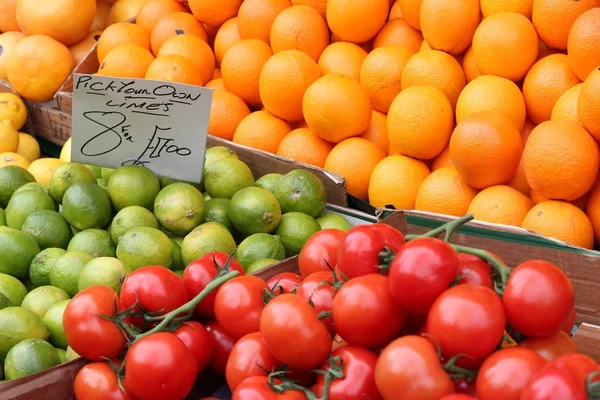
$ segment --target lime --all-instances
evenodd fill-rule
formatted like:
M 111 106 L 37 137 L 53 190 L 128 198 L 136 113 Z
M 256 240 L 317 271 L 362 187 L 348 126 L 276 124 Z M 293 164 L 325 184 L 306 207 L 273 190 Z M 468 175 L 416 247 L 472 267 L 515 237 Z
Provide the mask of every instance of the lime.
M 89 229 L 77 233 L 71 240 L 67 248 L 67 251 L 78 251 L 85 252 L 94 257 L 116 257 L 116 248 L 112 240 L 110 235 L 107 231 L 100 229 Z
M 124 208 L 115 215 L 110 226 L 110 235 L 114 243 L 119 244 L 119 241 L 124 234 L 131 229 L 144 226 L 157 229 L 159 228 L 158 222 L 152 211 L 140 206 L 130 206 Z
M 8 298 L 7 296 L 2 293 L 0 293 L 0 310 L 12 306 L 12 304 Z
M 238 159 L 237 154 L 227 147 L 223 146 L 216 146 L 206 150 L 205 156 L 204 171 L 206 172 L 207 168 L 211 166 L 215 162 L 225 158 L 231 158 Z
M 291 257 L 299 254 L 307 240 L 314 234 L 321 229 L 319 225 L 314 218 L 306 214 L 298 212 L 290 212 L 282 215 L 281 220 L 276 232 L 277 235 L 281 236 L 286 252 L 286 257 Z
M 281 206 L 283 213 L 293 212 L 292 211 L 304 213 L 316 218 L 325 208 L 327 203 L 327 194 L 324 186 L 320 179 L 310 172 L 297 169 L 290 172 L 282 177 L 276 188 L 275 195 Z
M 117 247 L 116 256 L 128 270 L 135 270 L 145 266 L 158 265 L 170 268 L 173 260 L 173 246 L 170 240 L 164 233 L 157 229 L 146 227 L 140 227 L 129 230 L 126 234 L 122 236 Z
M 200 191 L 202 191 L 203 187 L 203 183 L 201 182 L 199 183 L 187 182 L 164 176 L 159 176 L 159 179 L 161 188 L 165 188 L 165 187 L 175 183 L 186 183 L 191 185 Z
M 11 305 L 15 307 L 20 306 L 23 300 L 27 294 L 27 290 L 24 284 L 13 276 L 2 273 L 0 273 L 0 294 L 4 295 L 9 300 Z
M 40 251 L 39 247 L 32 237 L 18 230 L 2 226 L 0 229 L 0 260 L 0 273 L 5 273 L 20 279 L 26 278 L 29 274 L 29 267 L 33 259 Z
M 63 325 L 63 315 L 66 308 L 70 301 L 69 298 L 56 303 L 49 308 L 43 317 L 42 320 L 49 332 L 49 342 L 56 347 L 66 350 L 68 345 Z
M 100 178 L 102 179 L 97 179 L 97 181 L 96 181 L 98 185 L 99 186 L 104 189 L 107 190 L 108 188 L 108 180 L 106 179 Z
M 258 179 L 255 183 L 255 186 L 265 189 L 274 194 L 277 186 L 283 175 L 278 173 L 270 173 L 272 174 L 267 174 Z
M 225 158 L 215 162 L 206 169 L 204 182 L 206 191 L 212 198 L 222 198 L 231 199 L 234 194 L 240 190 L 254 184 L 254 177 L 252 172 L 246 164 L 235 158 Z
M 96 183 L 96 178 L 90 170 L 82 164 L 69 162 L 58 166 L 53 172 L 51 177 L 49 186 L 51 195 L 57 202 L 62 203 L 64 194 L 73 184 L 86 182 L 91 183 Z
M 183 263 L 186 265 L 208 253 L 217 251 L 229 254 L 235 250 L 236 246 L 234 239 L 230 232 L 220 224 L 212 222 L 207 222 L 197 227 L 185 237 L 181 246 Z
M 13 195 L 22 191 L 31 190 L 39 190 L 44 192 L 49 195 L 49 191 L 45 186 L 40 183 L 36 182 L 30 182 L 20 187 L 16 190 L 15 191 Z
M 184 183 L 174 183 L 161 190 L 154 200 L 154 214 L 163 228 L 177 235 L 186 235 L 203 222 L 205 211 L 205 202 L 201 192 L 190 184 Z
M 232 198 L 228 211 L 228 216 L 235 229 L 242 233 L 248 234 L 261 233 L 268 233 L 274 231 L 277 227 L 281 218 L 281 208 L 275 196 L 268 191 L 258 187 L 248 187 L 237 192 Z
M 108 178 L 117 170 L 113 168 L 108 168 L 102 167 L 101 170 L 101 174 L 100 178 L 108 180 Z
M 230 203 L 229 199 L 214 198 L 207 201 L 206 204 L 205 222 L 215 222 L 220 224 L 227 228 L 230 231 L 232 231 L 233 227 L 228 217 L 228 210 Z
M 160 183 L 158 178 L 151 170 L 141 166 L 133 165 L 130 165 L 119 168 L 110 175 L 108 182 L 108 192 L 114 208 L 118 211 L 126 207 L 136 205 L 152 210 L 155 198 L 160 190 Z
M 74 359 L 80 358 L 79 354 L 77 354 L 69 345 L 66 350 L 66 360 L 69 361 L 76 360 Z
M 96 179 L 98 179 L 102 178 L 102 174 L 101 172 L 102 168 L 98 166 L 86 164 L 82 164 L 86 167 L 92 172 Z
M 38 286 L 33 283 L 30 279 L 27 279 L 22 281 L 23 284 L 27 290 L 29 292 L 38 287 Z
M 6 226 L 6 214 L 4 209 L 0 208 L 0 226 Z
M 57 207 L 55 202 L 49 195 L 42 191 L 38 190 L 27 190 L 13 195 L 5 211 L 7 226 L 16 229 L 21 229 L 26 218 L 33 212 L 43 210 L 49 210 L 56 211 Z
M 110 199 L 105 189 L 94 183 L 90 183 L 86 182 L 73 185 L 65 192 L 62 204 L 62 212 L 69 224 L 80 231 L 88 229 L 103 228 L 110 222 L 112 209 Z
M 320 225 L 321 229 L 327 229 L 331 228 L 335 229 L 339 229 L 346 232 L 352 228 L 352 225 L 342 216 L 338 214 L 330 212 L 326 212 L 320 217 L 316 218 L 317 223 Z
M 118 293 L 120 290 L 122 282 L 127 274 L 132 271 L 127 271 L 123 265 L 118 259 L 111 257 L 98 257 L 88 262 L 83 268 L 79 277 L 78 282 L 79 291 L 91 286 L 100 285 L 110 287 Z
M 55 347 L 55 351 L 56 350 L 58 354 L 60 359 L 60 363 L 62 364 L 67 362 L 66 357 L 66 351 L 62 349 L 58 348 Z
M 55 348 L 46 341 L 39 339 L 26 339 L 15 345 L 7 354 L 4 367 L 7 380 L 12 380 L 28 376 L 60 364 L 60 358 Z
M 49 286 L 42 286 L 33 290 L 26 295 L 21 305 L 24 308 L 34 312 L 42 318 L 51 306 L 60 301 L 69 299 L 70 297 L 65 291 L 57 287 Z
M 36 313 L 21 307 L 9 307 L 4 309 L 0 310 L 0 359 L 4 359 L 11 348 L 18 343 L 25 339 L 34 338 L 47 340 L 49 333 L 42 320 Z
M 173 259 L 171 268 L 174 270 L 181 270 L 185 268 L 185 266 L 183 263 L 182 255 L 181 250 L 181 246 L 178 241 L 177 241 L 172 238 L 169 239 L 171 240 L 173 247 Z
M 32 174 L 25 169 L 17 166 L 10 165 L 0 168 L 0 207 L 6 207 L 10 199 L 16 190 L 27 183 L 34 182 L 36 181 Z
M 41 249 L 54 248 L 59 248 L 66 249 L 72 236 L 71 227 L 62 215 L 55 211 L 49 210 L 40 210 L 32 213 L 26 218 L 21 230 L 33 238 Z
M 205 200 L 206 201 L 210 200 L 211 198 L 210 194 L 209 196 L 208 193 L 204 192 L 202 193 Z
M 79 289 L 78 284 L 79 277 L 84 267 L 93 257 L 88 253 L 81 251 L 69 251 L 58 259 L 55 263 L 54 267 L 50 273 L 51 285 L 62 289 L 71 297 L 78 293 Z
M 264 259 L 259 259 L 254 262 L 246 269 L 246 273 L 249 274 L 255 272 L 264 268 L 270 265 L 280 262 L 280 260 L 268 258 L 262 258 Z
M 283 260 L 286 256 L 286 252 L 281 239 L 279 236 L 262 233 L 256 233 L 243 240 L 239 245 L 235 257 L 245 269 L 249 268 L 256 260 L 268 258 L 271 259 Z

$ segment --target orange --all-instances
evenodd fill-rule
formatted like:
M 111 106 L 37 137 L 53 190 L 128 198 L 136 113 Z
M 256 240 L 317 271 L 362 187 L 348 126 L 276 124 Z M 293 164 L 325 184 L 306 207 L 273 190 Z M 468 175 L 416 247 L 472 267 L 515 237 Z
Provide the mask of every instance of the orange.
M 146 30 L 150 34 L 157 21 L 165 15 L 174 12 L 188 12 L 184 5 L 175 0 L 147 0 L 142 6 L 137 14 L 136 20 L 136 24 Z
M 534 0 L 481 0 L 480 4 L 483 17 L 485 18 L 493 14 L 503 12 L 512 12 L 521 14 L 531 20 L 532 10 Z
M 110 76 L 124 78 L 144 78 L 149 66 L 154 60 L 154 56 L 146 49 L 138 45 L 132 44 L 126 44 L 115 47 L 107 54 L 99 68 L 98 75 L 105 76 Z
M 54 0 L 50 1 L 26 0 L 17 1 L 16 18 L 21 31 L 29 36 L 34 35 L 46 35 L 68 46 L 72 45 L 84 39 L 90 30 L 95 17 L 96 7 L 96 0 Z
M 19 41 L 26 37 L 22 32 L 13 31 L 0 34 L 0 47 L 2 50 L 0 53 L 0 79 L 7 80 L 6 66 L 10 55 L 13 51 Z
M 393 100 L 401 90 L 401 80 L 405 66 L 409 61 L 414 53 L 404 46 L 396 45 L 390 45 L 381 47 L 375 49 L 368 54 L 363 63 L 360 73 L 360 83 L 367 91 L 374 109 L 382 112 L 387 113 Z
M 225 54 L 229 49 L 232 45 L 240 40 L 240 36 L 237 21 L 237 16 L 225 22 L 219 29 L 216 34 L 214 41 L 214 52 L 216 60 L 217 65 L 220 65 Z
M 552 110 L 551 116 L 551 120 L 568 120 L 580 123 L 581 124 L 577 111 L 579 97 L 584 83 L 580 83 L 570 88 L 561 95 L 556 102 Z
M 590 192 L 585 211 L 587 215 L 591 222 L 594 231 L 596 244 L 600 246 L 600 186 L 597 181 L 596 183 Z
M 379 146 L 374 143 L 362 138 L 354 137 L 340 142 L 330 152 L 325 162 L 324 168 L 343 177 L 346 182 L 347 192 L 352 195 L 360 199 L 367 199 L 369 194 L 369 190 L 371 175 L 378 163 L 386 157 L 385 153 Z
M 326 14 L 327 0 L 291 0 L 291 4 L 294 5 L 306 5 L 311 7 L 315 9 L 320 15 L 323 19 L 326 19 Z
M 236 16 L 243 0 L 188 0 L 189 7 L 195 17 L 203 23 L 215 27 L 219 27 L 226 21 Z
M 389 150 L 389 138 L 387 132 L 387 115 L 384 113 L 374 110 L 373 109 L 370 125 L 368 129 L 361 135 L 358 137 L 361 137 L 379 145 L 387 154 Z
M 182 12 L 173 12 L 162 16 L 155 24 L 150 37 L 151 47 L 153 54 L 157 55 L 162 45 L 170 38 L 177 35 L 186 34 L 197 36 L 206 41 L 208 40 L 208 35 L 203 25 L 195 17 L 188 13 Z
M 578 208 L 585 211 L 590 193 L 594 189 L 592 188 L 591 190 L 582 196 L 576 199 L 569 201 L 570 204 L 572 204 Z M 538 204 L 542 202 L 552 200 L 543 196 L 533 189 L 530 193 L 530 197 L 532 201 L 536 204 Z
M 270 41 L 270 33 L 273 22 L 279 13 L 285 9 L 292 6 L 289 0 L 245 0 L 240 7 L 237 16 L 239 34 L 242 39 L 259 39 L 267 43 Z
M 326 11 L 327 23 L 332 32 L 342 40 L 357 43 L 364 43 L 374 38 L 384 25 L 387 19 L 389 11 L 389 0 L 328 0 Z
M 536 61 L 538 61 L 543 58 L 547 56 L 552 54 L 563 53 L 565 53 L 560 50 L 554 49 L 549 47 L 544 43 L 540 40 L 539 39 L 538 48 L 538 55 L 536 59 Z
M 573 200 L 585 194 L 593 186 L 600 164 L 600 158 L 598 146 L 593 138 L 576 122 L 560 120 L 561 121 L 547 121 L 540 124 L 531 132 L 524 149 L 524 164 L 526 176 L 531 188 L 543 196 L 550 199 Z
M 302 121 L 292 121 L 290 122 L 288 121 L 292 129 L 307 128 L 309 128 L 308 127 L 305 120 L 300 120 Z
M 16 14 L 17 0 L 0 0 L 0 32 L 20 31 L 20 29 L 16 19 Z
M 418 30 L 421 30 L 420 19 L 420 11 L 422 0 L 398 0 L 394 3 L 397 4 L 401 11 L 401 15 L 406 21 L 409 25 Z
M 146 0 L 116 0 L 112 5 L 110 9 L 106 18 L 106 26 L 109 26 L 117 22 L 123 22 L 130 21 L 135 18 L 142 6 L 145 4 Z
M 432 49 L 444 51 L 454 55 L 464 52 L 471 44 L 474 33 L 481 19 L 479 0 L 422 0 L 420 11 L 420 17 L 421 31 L 425 39 Z
M 388 16 L 388 20 L 390 20 L 403 17 L 403 15 L 400 4 L 400 0 L 396 0 L 398 1 L 395 1 L 390 9 L 390 12 Z M 419 9 L 420 7 L 420 1 L 419 3 Z M 418 14 L 421 11 L 417 11 Z
M 216 78 L 211 80 L 204 85 L 205 87 L 210 88 L 217 90 L 226 90 L 225 87 L 224 82 L 222 78 Z M 214 97 L 213 100 L 214 102 Z
M 187 58 L 180 55 L 172 54 L 166 55 L 159 55 L 149 66 L 145 75 L 145 79 L 180 83 L 201 86 L 203 85 L 202 74 L 195 64 Z
M 26 169 L 29 167 L 30 163 L 25 157 L 19 154 L 12 152 L 4 152 L 0 154 L 0 168 L 10 165 L 14 165 Z
M 466 117 L 456 126 L 450 140 L 450 156 L 453 163 L 465 181 L 474 187 L 480 189 L 508 182 L 513 176 L 518 167 L 522 152 L 522 140 L 519 132 L 508 118 L 498 113 L 492 112 L 480 112 Z
M 522 154 L 517 170 L 511 180 L 506 183 L 506 185 L 511 187 L 517 190 L 527 196 L 529 196 L 531 192 L 531 188 L 527 180 L 524 167 L 524 158 Z
M 259 90 L 260 98 L 266 110 L 278 117 L 290 121 L 298 121 L 303 119 L 302 104 L 304 94 L 307 88 L 322 75 L 316 63 L 309 55 L 298 50 L 285 50 L 275 54 L 265 63 L 259 78 Z
M 524 15 L 512 12 L 499 12 L 491 15 L 483 20 L 475 32 L 472 46 L 475 63 L 479 71 L 483 74 L 495 75 L 515 81 L 520 81 L 535 62 L 538 52 L 538 38 L 534 26 Z
M 465 77 L 461 66 L 455 58 L 444 52 L 435 50 L 428 50 L 419 52 L 412 56 L 406 64 L 402 73 L 402 89 L 417 85 L 427 85 L 435 87 L 441 90 L 447 97 L 454 109 L 458 98 L 465 85 Z
M 463 58 L 461 63 L 465 76 L 467 83 L 482 75 L 475 63 L 475 58 L 474 60 L 472 45 L 466 51 Z
M 208 134 L 228 140 L 232 140 L 236 129 L 239 124 L 244 118 L 250 114 L 250 110 L 243 100 L 234 94 L 226 90 L 215 90 L 213 94 L 208 125 Z
M 106 0 L 96 0 L 96 10 L 94 19 L 90 28 L 90 32 L 97 31 L 102 31 L 107 27 L 106 22 L 111 6 Z
M 584 212 L 575 206 L 569 203 L 560 201 L 544 201 L 534 206 L 529 212 L 522 223 L 523 228 L 550 238 L 560 240 L 569 244 L 589 249 L 593 249 L 594 239 L 594 233 L 592 224 Z
M 291 132 L 291 128 L 287 122 L 273 115 L 266 111 L 255 111 L 247 116 L 238 124 L 233 137 L 233 142 L 236 143 L 272 153 L 276 153 L 281 141 Z
M 568 37 L 568 43 L 567 47 L 568 53 L 568 60 L 571 67 L 580 80 L 585 80 L 590 73 L 600 65 L 600 7 L 586 11 L 577 18 L 573 24 Z
M 563 50 L 567 49 L 568 39 L 569 32 L 577 18 L 586 11 L 600 6 L 600 0 L 583 0 L 573 1 L 551 0 L 535 0 L 533 5 L 532 14 L 532 21 L 541 40 L 550 47 Z
M 509 186 L 501 185 L 496 185 L 484 189 L 475 196 L 468 208 L 467 213 L 474 214 L 476 220 L 505 225 L 520 226 L 528 213 L 534 205 L 533 201 L 521 192 Z
M 213 79 L 221 78 L 221 73 L 219 68 L 215 68 L 213 73 L 212 78 Z
M 239 41 L 232 45 L 223 58 L 221 65 L 221 70 L 222 78 L 227 89 L 240 97 L 247 103 L 251 105 L 257 106 L 261 104 L 259 89 L 259 80 L 262 69 L 265 64 L 273 54 L 268 44 L 261 40 L 255 39 L 245 39 Z
M 371 40 L 366 42 L 357 44 L 360 47 L 368 53 L 369 52 L 373 49 L 373 40 Z M 338 36 L 333 33 L 332 32 L 330 43 L 344 42 L 343 41 L 339 36 Z M 351 42 L 347 42 L 345 43 L 349 43 Z
M 600 113 L 597 111 L 600 110 L 600 67 L 592 72 L 586 79 L 581 90 L 577 107 L 578 116 L 588 132 L 598 140 L 600 139 Z
M 369 126 L 371 118 L 371 106 L 368 92 L 356 80 L 344 75 L 331 73 L 320 78 L 307 88 L 304 95 L 302 105 L 303 113 L 308 126 L 316 134 L 329 142 L 338 143 L 345 139 L 362 134 Z
M 150 41 L 149 34 L 141 26 L 126 22 L 118 22 L 106 28 L 102 33 L 98 41 L 97 52 L 98 60 L 101 64 L 108 52 L 117 46 L 124 44 L 136 44 L 146 49 L 150 50 Z
M 462 216 L 466 214 L 470 204 L 479 191 L 468 185 L 460 176 L 458 172 L 455 168 L 441 168 L 432 172 L 422 183 L 417 193 L 415 205 L 416 210 L 424 211 L 455 216 Z
M 429 176 L 430 172 L 427 166 L 424 162 L 401 155 L 392 155 L 385 158 L 378 163 L 372 171 L 368 189 L 369 203 L 375 207 L 383 207 L 390 205 L 397 209 L 414 209 L 418 191 L 425 179 Z
M 507 79 L 501 77 L 490 75 L 483 75 L 476 78 L 466 85 L 459 97 L 456 108 L 456 119 L 458 124 L 466 117 L 472 114 L 483 111 L 491 111 L 496 112 L 510 119 L 519 132 L 523 129 L 526 117 L 526 110 L 524 98 L 518 86 L 513 82 Z
M 47 36 L 39 35 L 25 37 L 19 41 L 7 60 L 6 73 L 9 81 L 16 92 L 27 99 L 32 101 L 45 102 L 51 100 L 58 89 L 70 74 L 74 66 L 71 53 L 65 45 Z
M 95 31 L 89 33 L 83 40 L 69 47 L 73 59 L 74 65 L 78 65 L 82 61 L 85 59 L 91 50 L 97 43 L 99 39 L 102 32 L 100 31 Z
M 553 54 L 542 59 L 534 64 L 528 73 L 523 84 L 522 90 L 527 110 L 528 117 L 534 122 L 538 124 L 545 121 L 550 120 L 553 108 L 557 101 L 563 93 L 580 82 L 580 81 L 570 67 L 566 55 L 562 54 Z
M 524 147 L 529 137 L 529 136 L 533 130 L 537 125 L 528 119 L 526 119 L 523 129 L 521 131 L 521 136 L 523 144 Z
M 387 129 L 391 147 L 401 154 L 420 159 L 430 159 L 439 155 L 448 143 L 454 126 L 454 117 L 451 104 L 448 99 L 442 91 L 432 86 L 411 86 L 401 92 L 393 101 L 388 114 Z
M 402 18 L 397 18 L 387 22 L 379 32 L 373 42 L 373 47 L 375 48 L 388 45 L 404 45 L 414 53 L 418 52 L 423 42 L 423 36 L 418 30 L 412 27 Z
M 450 156 L 449 149 L 449 145 L 447 145 L 438 156 L 434 158 L 432 163 L 431 166 L 431 171 L 435 171 L 441 168 L 451 167 L 454 168 L 454 166 L 452 163 Z
M 212 79 L 215 69 L 215 57 L 209 45 L 200 37 L 188 34 L 184 34 L 174 36 L 165 41 L 158 53 L 157 58 L 166 55 L 179 55 L 184 57 L 191 61 L 200 71 L 200 75 L 203 82 L 207 82 Z
M 323 76 L 329 73 L 337 73 L 351 77 L 358 81 L 360 80 L 360 73 L 362 64 L 367 56 L 367 52 L 362 48 L 354 43 L 344 42 L 337 42 L 331 44 L 324 49 L 318 61 L 318 66 Z
M 316 135 L 307 128 L 300 128 L 291 131 L 288 135 L 283 138 L 277 150 L 278 155 L 292 159 L 296 161 L 322 168 L 325 164 L 326 159 L 334 145 Z

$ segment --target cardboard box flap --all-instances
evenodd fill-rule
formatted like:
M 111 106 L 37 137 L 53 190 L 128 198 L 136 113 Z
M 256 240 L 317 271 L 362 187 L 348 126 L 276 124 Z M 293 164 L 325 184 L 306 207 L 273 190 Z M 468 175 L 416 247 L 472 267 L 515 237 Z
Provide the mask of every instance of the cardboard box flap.
M 76 66 L 71 74 L 59 89 L 55 95 L 55 100 L 59 109 L 63 112 L 72 116 L 73 90 L 73 84 L 74 80 L 73 75 L 74 73 L 91 74 L 98 72 L 99 66 L 99 62 L 97 56 L 97 50 L 96 52 L 97 45 L 94 45 L 93 47 L 84 59 Z
M 600 327 L 584 323 L 577 330 L 573 336 L 573 339 L 577 346 L 579 352 L 583 353 L 599 363 L 600 363 Z

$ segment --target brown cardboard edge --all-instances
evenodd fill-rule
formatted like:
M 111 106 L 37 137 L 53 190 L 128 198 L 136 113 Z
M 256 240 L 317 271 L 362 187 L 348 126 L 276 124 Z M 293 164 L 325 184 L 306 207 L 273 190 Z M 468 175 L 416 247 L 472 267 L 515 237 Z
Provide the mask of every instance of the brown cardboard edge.
M 55 95 L 55 100 L 60 111 L 70 115 L 72 114 L 73 91 L 74 73 L 91 74 L 98 72 L 99 66 L 97 55 L 97 45 L 96 43 L 81 62 L 75 67 L 73 71 L 67 79 L 61 86 Z
M 588 356 L 598 363 L 600 363 L 600 326 L 583 323 L 572 337 L 577 347 L 578 351 Z
M 29 102 L 27 104 L 29 120 L 29 132 L 36 136 L 43 138 L 59 146 L 63 146 L 67 139 L 71 137 L 71 130 L 72 120 L 70 116 L 56 109 Z

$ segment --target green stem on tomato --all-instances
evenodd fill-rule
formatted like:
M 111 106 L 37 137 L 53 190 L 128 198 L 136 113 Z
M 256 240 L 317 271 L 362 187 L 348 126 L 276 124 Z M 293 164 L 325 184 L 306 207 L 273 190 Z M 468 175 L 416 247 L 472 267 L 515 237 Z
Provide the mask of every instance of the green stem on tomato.
M 448 374 L 453 380 L 458 379 L 466 379 L 469 383 L 476 379 L 477 371 L 473 371 L 468 369 L 456 366 L 456 362 L 459 358 L 464 357 L 470 357 L 466 355 L 462 354 L 458 354 L 450 359 L 449 361 L 442 365 L 442 367 Z
M 586 389 L 588 400 L 596 400 L 600 399 L 600 381 L 594 382 L 594 379 L 600 376 L 600 371 L 595 371 L 588 376 L 586 380 Z
M 487 251 L 454 244 L 450 244 L 456 252 L 473 255 L 485 261 L 498 273 L 500 282 L 494 281 L 495 290 L 498 295 L 502 296 L 506 287 L 507 282 L 510 275 L 511 271 L 508 267 Z
M 412 240 L 419 238 L 437 238 L 441 234 L 445 232 L 445 236 L 444 241 L 448 241 L 453 233 L 461 226 L 474 219 L 474 214 L 468 214 L 464 216 L 448 222 L 435 229 L 432 230 L 421 235 L 405 235 L 406 242 Z

